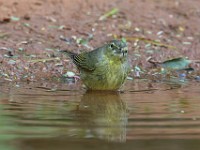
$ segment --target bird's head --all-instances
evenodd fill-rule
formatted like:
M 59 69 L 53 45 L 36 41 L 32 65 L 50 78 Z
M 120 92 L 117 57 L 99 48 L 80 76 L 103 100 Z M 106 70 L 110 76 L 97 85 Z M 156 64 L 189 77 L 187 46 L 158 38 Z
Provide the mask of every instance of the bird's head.
M 126 59 L 127 57 L 128 50 L 127 43 L 125 41 L 121 40 L 113 40 L 107 44 L 106 47 L 106 55 L 111 58 L 122 59 Z

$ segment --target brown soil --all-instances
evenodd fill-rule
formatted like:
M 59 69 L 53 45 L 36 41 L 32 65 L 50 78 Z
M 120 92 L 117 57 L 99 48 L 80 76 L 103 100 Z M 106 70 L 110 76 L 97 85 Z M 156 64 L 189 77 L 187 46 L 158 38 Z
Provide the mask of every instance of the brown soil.
M 163 1 L 157 0 L 125 0 L 127 1 L 117 0 L 110 1 L 104 0 L 52 0 L 0 0 L 0 66 L 0 78 L 11 81 L 24 79 L 33 81 L 39 78 L 50 78 L 59 76 L 69 70 L 74 72 L 76 69 L 69 62 L 67 58 L 58 53 L 58 49 L 67 49 L 77 51 L 83 49 L 90 50 L 99 46 L 116 37 L 129 37 L 128 40 L 130 57 L 133 68 L 136 64 L 145 70 L 150 64 L 145 60 L 151 56 L 160 61 L 175 57 L 186 56 L 192 59 L 199 59 L 200 53 L 199 49 L 200 45 L 200 30 L 199 26 L 200 22 L 200 1 L 190 0 L 167 0 Z M 114 8 L 118 8 L 119 12 L 112 16 L 100 22 L 99 18 L 104 14 Z M 79 38 L 86 39 L 92 37 L 86 45 L 77 43 Z M 158 43 L 154 43 L 154 40 L 158 40 Z M 57 59 L 57 57 L 62 58 L 62 60 Z M 194 68 L 198 70 L 198 65 Z

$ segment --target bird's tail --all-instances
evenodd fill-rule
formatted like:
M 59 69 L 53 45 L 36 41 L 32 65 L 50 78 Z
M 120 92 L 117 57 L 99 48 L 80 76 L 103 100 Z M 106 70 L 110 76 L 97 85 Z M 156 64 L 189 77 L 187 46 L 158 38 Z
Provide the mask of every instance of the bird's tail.
M 77 55 L 77 54 L 73 52 L 71 52 L 67 50 L 60 50 L 59 52 L 66 54 L 66 55 L 72 59 L 75 58 L 73 57 Z

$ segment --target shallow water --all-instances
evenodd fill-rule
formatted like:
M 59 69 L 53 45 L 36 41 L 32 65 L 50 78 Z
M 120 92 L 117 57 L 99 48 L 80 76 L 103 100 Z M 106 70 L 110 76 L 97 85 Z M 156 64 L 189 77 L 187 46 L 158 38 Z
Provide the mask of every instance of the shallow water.
M 122 92 L 86 92 L 79 84 L 43 83 L 38 84 L 34 83 L 5 83 L 1 82 L 0 91 L 0 149 L 7 150 L 30 150 L 35 149 L 40 150 L 49 149 L 47 150 L 70 149 L 80 150 L 89 149 L 105 150 L 114 149 L 121 150 L 140 149 L 144 150 L 148 149 L 160 149 L 164 147 L 168 149 L 186 150 L 191 149 L 200 149 L 200 84 L 197 82 L 162 82 L 154 83 L 144 80 L 136 80 L 132 81 L 128 81 L 124 87 Z

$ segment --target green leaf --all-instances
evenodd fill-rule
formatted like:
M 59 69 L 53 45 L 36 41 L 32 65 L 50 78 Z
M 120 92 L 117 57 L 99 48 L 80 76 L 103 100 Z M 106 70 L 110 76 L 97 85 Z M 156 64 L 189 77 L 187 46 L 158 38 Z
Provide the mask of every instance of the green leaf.
M 30 27 L 30 24 L 28 23 L 23 23 L 23 26 Z
M 19 21 L 21 19 L 18 17 L 12 16 L 9 18 L 13 21 Z
M 141 71 L 140 67 L 136 66 L 135 66 L 134 70 L 137 71 Z
M 126 38 L 122 37 L 121 41 L 122 39 L 122 42 L 127 43 Z
M 63 25 L 61 25 L 61 27 L 60 25 L 58 29 L 62 30 L 63 29 L 66 27 Z
M 77 44 L 86 45 L 88 44 L 88 40 L 82 38 L 78 38 L 76 41 Z
M 70 71 L 66 72 L 68 73 L 63 74 L 63 77 L 74 77 L 75 75 L 75 73 Z
M 9 59 L 8 64 L 12 65 L 16 64 L 16 61 L 14 60 L 10 60 Z
M 107 19 L 107 18 L 112 16 L 118 13 L 119 11 L 119 9 L 117 8 L 113 8 L 113 9 L 103 15 L 98 19 L 101 21 Z
M 173 70 L 179 70 L 183 69 L 188 68 L 188 65 L 193 61 L 186 59 L 188 58 L 180 57 L 178 58 L 176 58 L 165 61 L 161 63 L 161 65 L 164 69 Z
M 21 47 L 17 49 L 20 51 L 24 51 L 24 48 Z

